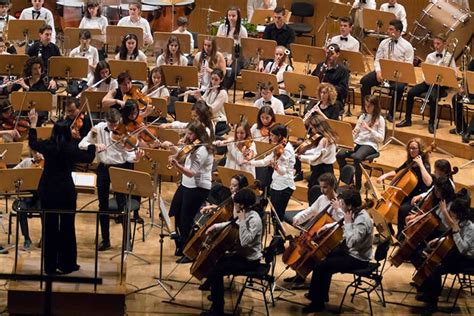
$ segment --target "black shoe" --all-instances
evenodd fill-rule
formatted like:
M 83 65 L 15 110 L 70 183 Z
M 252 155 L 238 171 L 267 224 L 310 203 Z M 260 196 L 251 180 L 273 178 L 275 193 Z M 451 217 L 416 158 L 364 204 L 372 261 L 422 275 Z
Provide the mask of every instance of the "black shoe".
M 416 301 L 425 302 L 431 302 L 434 300 L 425 293 L 421 292 L 417 294 L 416 293 L 415 299 Z
M 455 128 L 451 129 L 449 131 L 450 134 L 458 135 L 462 135 L 463 134 L 462 131 L 459 131 Z
M 99 251 L 103 251 L 107 250 L 111 248 L 110 241 L 106 241 L 102 240 L 99 245 L 98 250 Z
M 210 291 L 210 285 L 211 285 L 209 280 L 207 278 L 206 281 L 203 282 L 198 288 L 199 290 L 204 291 Z
M 191 263 L 193 261 L 185 256 L 183 256 L 179 258 L 176 261 L 176 263 L 181 264 Z
M 80 269 L 80 265 L 76 265 L 69 267 L 62 268 L 58 268 L 59 275 L 60 274 L 69 274 L 73 272 L 78 271 Z
M 428 130 L 430 134 L 434 134 L 434 124 L 431 124 L 431 122 L 428 126 Z
M 391 124 L 393 121 L 393 116 L 389 114 L 389 115 L 386 116 L 387 122 L 388 120 Z
M 318 312 L 321 312 L 325 310 L 325 306 L 324 303 L 320 304 L 311 303 L 302 309 L 302 313 L 307 314 Z
M 294 275 L 296 276 L 286 278 L 285 277 L 284 282 L 295 284 L 301 284 L 305 282 L 305 279 L 298 275 Z
M 467 133 L 463 134 L 462 138 L 462 142 L 465 143 L 469 143 L 471 134 L 470 133 Z
M 302 181 L 304 179 L 303 172 L 300 172 L 296 173 L 295 178 L 294 176 L 294 181 Z
M 29 251 L 31 247 L 32 243 L 33 242 L 29 239 L 26 239 L 24 242 L 23 246 L 23 250 L 25 251 Z
M 244 93 L 244 97 L 245 97 L 249 98 L 257 96 L 254 94 L 256 93 L 250 92 L 246 92 Z
M 405 120 L 407 119 L 403 120 L 395 125 L 397 126 L 395 127 L 407 127 L 412 125 L 412 124 L 411 120 Z
M 8 254 L 8 250 L 7 250 L 1 246 L 0 247 L 0 254 Z

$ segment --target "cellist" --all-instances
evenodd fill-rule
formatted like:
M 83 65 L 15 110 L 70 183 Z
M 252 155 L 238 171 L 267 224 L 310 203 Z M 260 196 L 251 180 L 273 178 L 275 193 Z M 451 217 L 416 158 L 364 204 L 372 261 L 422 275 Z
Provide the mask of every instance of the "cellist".
M 325 308 L 325 302 L 329 301 L 328 294 L 331 282 L 332 274 L 340 272 L 347 271 L 350 269 L 364 269 L 368 264 L 372 255 L 373 231 L 373 222 L 362 201 L 360 193 L 355 189 L 351 188 L 346 190 L 342 191 L 337 202 L 332 205 L 336 209 L 340 209 L 344 214 L 343 236 L 345 247 L 339 249 L 342 251 L 335 251 L 330 254 L 325 261 L 314 267 L 309 292 L 306 296 L 312 302 L 303 309 L 303 313 L 307 313 L 322 312 Z
M 397 233 L 400 234 L 403 230 L 405 226 L 405 219 L 412 208 L 411 201 L 414 196 L 426 191 L 428 187 L 432 184 L 432 177 L 430 173 L 429 154 L 425 151 L 424 144 L 420 138 L 413 138 L 406 144 L 407 157 L 406 161 L 401 166 L 396 169 L 377 178 L 377 182 L 381 183 L 386 179 L 391 179 L 399 172 L 411 165 L 413 172 L 417 178 L 417 182 L 416 186 L 413 190 L 402 202 L 398 211 L 398 222 L 397 226 L 398 230 Z

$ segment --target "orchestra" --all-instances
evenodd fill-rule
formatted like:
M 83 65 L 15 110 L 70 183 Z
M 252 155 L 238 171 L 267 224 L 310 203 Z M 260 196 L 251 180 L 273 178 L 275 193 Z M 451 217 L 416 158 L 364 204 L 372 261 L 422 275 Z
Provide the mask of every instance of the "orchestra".
M 292 306 L 281 313 L 295 313 L 294 302 L 304 307 L 296 313 L 312 314 L 330 310 L 334 297 L 343 293 L 339 287 L 330 287 L 335 274 L 362 274 L 381 262 L 373 257 L 379 244 L 388 242 L 385 288 L 404 287 L 412 300 L 425 303 L 427 312 L 441 311 L 445 275 L 457 275 L 452 284 L 461 284 L 461 275 L 471 275 L 474 267 L 474 225 L 472 220 L 474 117 L 472 112 L 474 59 L 471 57 L 472 36 L 467 43 L 453 26 L 449 32 L 429 31 L 423 49 L 411 29 L 424 20 L 412 22 L 407 1 L 387 0 L 386 4 L 368 0 L 337 4 L 348 8 L 346 14 L 330 11 L 320 30 L 325 36 L 318 41 L 317 59 L 311 45 L 303 59 L 293 44 L 303 45 L 305 39 L 296 34 L 291 25 L 298 21 L 280 0 L 247 0 L 247 7 L 217 5 L 219 10 L 200 8 L 209 15 L 219 12 L 221 19 L 206 26 L 191 12 L 195 4 L 187 6 L 185 17 L 174 10 L 168 30 L 156 30 L 154 22 L 168 17 L 160 6 L 147 1 L 128 1 L 126 5 L 112 5 L 105 1 L 81 1 L 81 17 L 74 28 L 74 38 L 67 38 L 63 27 L 53 24 L 57 11 L 47 0 L 33 0 L 18 12 L 12 12 L 12 1 L 0 0 L 0 170 L 41 168 L 41 176 L 36 188 L 19 192 L 24 179 L 15 183 L 16 193 L 0 191 L 7 207 L 10 199 L 16 212 L 12 220 L 23 236 L 22 254 L 40 252 L 41 274 L 53 279 L 58 275 L 86 273 L 83 248 L 95 249 L 99 266 L 110 251 L 120 249 L 123 276 L 138 269 L 126 256 L 144 248 L 153 264 L 157 263 L 153 234 L 143 233 L 143 240 L 134 250 L 135 233 L 149 222 L 150 228 L 159 227 L 160 285 L 162 266 L 172 267 L 189 291 L 210 291 L 209 303 L 198 307 L 204 315 L 226 315 L 230 301 L 226 295 L 236 288 L 225 286 L 227 275 L 232 279 L 249 276 L 256 284 L 263 271 L 273 299 L 277 287 L 283 297 L 293 290 L 303 301 L 284 303 Z M 68 74 L 51 76 L 51 56 L 67 56 L 89 60 L 81 75 L 70 76 L 76 65 L 66 65 Z M 402 62 L 413 68 L 417 82 L 398 82 L 385 79 L 385 60 Z M 376 31 L 377 42 L 369 40 L 374 30 L 364 29 L 362 11 L 367 9 L 392 13 L 396 17 Z M 8 25 L 22 20 L 44 20 L 25 40 L 10 39 Z M 430 84 L 423 65 L 452 70 L 458 84 L 455 87 L 441 79 L 440 84 Z M 143 41 L 132 31 L 123 32 L 112 45 L 105 36 L 110 24 L 143 30 Z M 252 64 L 256 48 L 241 45 L 255 39 L 271 47 Z M 92 234 L 85 239 L 82 232 L 92 230 L 93 221 L 83 220 L 83 208 L 97 216 L 95 242 Z M 115 182 L 114 171 L 130 172 L 130 179 L 118 179 L 129 191 L 127 196 Z M 252 25 L 251 18 L 262 13 L 254 10 L 270 10 L 265 25 Z M 461 12 L 469 12 L 469 3 L 464 1 L 448 2 Z M 0 255 L 11 256 L 6 239 L 0 238 Z M 397 292 L 389 303 L 384 298 L 377 311 L 387 308 L 385 303 L 407 305 L 402 302 L 392 303 L 402 295 Z M 92 183 L 83 184 L 76 174 L 78 173 L 94 176 Z M 36 91 L 53 98 L 51 104 L 44 104 L 40 93 L 36 99 L 31 97 Z M 443 157 L 438 139 L 443 146 L 449 146 L 452 158 Z M 190 51 L 183 51 L 183 36 L 190 35 Z M 223 52 L 222 43 L 233 39 L 232 51 Z M 135 177 L 149 176 L 152 189 L 147 182 L 133 183 Z M 408 271 L 413 272 L 412 282 L 397 278 Z M 73 94 L 71 87 L 79 81 L 85 87 Z M 299 94 L 287 77 L 298 78 Z M 365 73 L 353 62 L 363 57 Z M 253 72 L 244 83 L 240 71 Z M 17 268 L 17 260 L 10 260 L 4 266 Z M 450 125 L 442 108 L 450 107 Z M 42 221 L 29 219 L 38 212 Z M 31 245 L 39 239 L 40 251 Z M 149 15 L 148 7 L 160 7 Z M 427 130 L 422 121 L 427 113 Z M 305 17 L 314 22 L 321 17 Z M 86 204 L 88 195 L 96 199 Z

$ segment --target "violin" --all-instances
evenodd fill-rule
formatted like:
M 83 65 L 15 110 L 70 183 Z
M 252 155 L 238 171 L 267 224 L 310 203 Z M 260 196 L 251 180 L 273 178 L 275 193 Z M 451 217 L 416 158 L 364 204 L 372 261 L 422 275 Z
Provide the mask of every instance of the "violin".
M 265 137 L 267 137 L 271 134 L 270 133 L 271 126 L 267 127 L 268 126 L 263 126 L 260 130 L 261 135 Z
M 140 129 L 140 132 L 138 133 L 138 137 L 143 141 L 146 143 L 151 143 L 158 140 L 158 129 L 155 127 L 145 127 L 144 123 L 143 122 L 143 117 L 139 116 L 134 120 L 130 121 L 126 126 L 126 128 L 129 133 L 132 133 Z
M 2 123 L 1 126 L 3 130 L 17 130 L 17 132 L 22 136 L 20 137 L 25 137 L 30 127 L 28 120 L 19 118 L 15 118 L 14 116 L 11 116 Z
M 85 117 L 83 113 L 80 113 L 76 118 L 71 125 L 71 130 L 73 138 L 78 139 L 80 139 L 80 129 L 83 127 L 84 123 L 84 117 Z
M 111 138 L 114 143 L 120 143 L 126 151 L 135 151 L 139 150 L 139 145 L 138 147 L 139 142 L 138 138 L 128 132 L 126 127 L 127 126 L 122 123 L 120 123 L 115 130 L 111 131 L 110 134 Z M 148 161 L 152 161 L 151 157 L 146 153 L 145 152 L 144 156 Z
M 139 110 L 141 111 L 145 110 L 148 105 L 152 103 L 152 99 L 148 96 L 143 94 L 138 87 L 134 86 L 132 86 L 132 88 L 124 95 L 123 100 L 125 102 L 130 99 L 132 100 L 136 100 L 138 103 Z
M 315 135 L 310 136 L 303 141 L 295 150 L 297 154 L 301 155 L 305 153 L 308 150 L 312 148 L 317 147 L 320 141 L 322 140 L 323 136 L 316 133 Z
M 251 154 L 250 149 L 252 145 L 253 141 L 252 139 L 246 139 L 237 144 L 237 147 L 245 157 L 249 156 L 250 152 Z
M 185 160 L 187 156 L 193 152 L 195 149 L 196 151 L 197 146 L 201 144 L 201 140 L 197 139 L 195 141 L 190 144 L 184 145 L 175 155 L 175 159 L 180 163 Z M 167 166 L 167 169 L 171 170 L 173 166 L 170 162 Z
M 32 161 L 32 167 L 39 168 L 44 168 L 44 159 L 40 158 L 42 159 L 38 158 L 37 160 L 35 157 Z

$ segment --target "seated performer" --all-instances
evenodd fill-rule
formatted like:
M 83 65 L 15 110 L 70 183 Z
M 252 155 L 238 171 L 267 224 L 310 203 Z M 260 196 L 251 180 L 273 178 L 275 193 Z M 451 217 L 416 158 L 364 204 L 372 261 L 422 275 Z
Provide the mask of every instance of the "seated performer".
M 254 10 L 259 9 L 272 10 L 276 8 L 277 4 L 277 0 L 247 0 L 247 13 L 248 21 L 251 21 L 253 16 Z
M 139 61 L 146 62 L 147 58 L 145 54 L 138 48 L 138 37 L 134 34 L 127 34 L 123 39 L 120 47 L 118 52 L 115 57 L 116 60 L 122 60 Z
M 286 23 L 286 9 L 282 7 L 276 7 L 273 12 L 273 23 L 267 25 L 264 30 L 263 39 L 276 41 L 278 46 L 283 46 L 289 49 L 291 43 L 295 42 L 296 35 L 294 30 Z
M 447 52 L 445 45 L 446 43 L 446 36 L 443 34 L 439 34 L 433 38 L 433 44 L 435 51 L 429 54 L 426 58 L 426 62 L 424 63 L 450 67 L 455 69 L 456 67 L 454 58 L 452 58 L 451 53 Z M 406 106 L 406 112 L 405 119 L 396 125 L 398 127 L 412 126 L 412 111 L 414 103 L 414 98 L 418 96 L 425 96 L 431 86 L 425 82 L 416 85 L 408 91 Z M 436 84 L 431 91 L 431 93 L 428 98 L 428 102 L 430 111 L 428 129 L 429 133 L 433 134 L 435 126 L 434 125 L 436 119 L 435 115 L 436 109 L 436 98 L 438 91 Z M 440 87 L 439 96 L 441 97 L 447 95 L 446 91 L 447 87 Z
M 306 111 L 305 115 L 303 119 L 306 123 L 314 114 L 319 114 L 325 119 L 339 120 L 339 115 L 341 111 L 342 107 L 342 103 L 338 102 L 338 95 L 336 89 L 332 84 L 328 83 L 322 83 L 318 86 L 316 94 L 319 96 L 319 101 L 315 102 L 311 102 L 305 110 Z
M 93 91 L 107 92 L 111 91 L 115 91 L 118 87 L 117 80 L 111 77 L 110 67 L 108 63 L 104 60 L 98 62 L 95 68 L 94 73 L 92 80 L 89 80 L 87 85 L 90 87 L 96 85 Z M 96 84 L 102 82 L 98 86 Z
M 0 30 L 5 30 L 7 29 L 7 25 L 10 20 L 16 20 L 16 18 L 15 17 L 8 14 L 9 11 L 11 6 L 10 0 L 0 0 Z M 14 54 L 18 53 L 14 45 L 10 45 L 8 48 L 4 47 L 4 51 L 0 54 L 4 54 L 6 53 L 10 54 Z
M 329 292 L 332 275 L 339 272 L 346 272 L 355 269 L 361 269 L 366 268 L 372 256 L 373 232 L 373 222 L 363 203 L 359 192 L 355 189 L 348 189 L 341 192 L 338 201 L 332 203 L 333 209 L 338 209 L 344 213 L 343 236 L 345 247 L 334 251 L 322 262 L 314 267 L 308 297 L 312 301 L 309 305 L 303 308 L 303 313 L 307 313 L 322 312 L 325 308 L 325 302 L 329 302 Z
M 386 0 L 389 2 L 381 4 L 380 9 L 380 11 L 390 12 L 394 14 L 396 18 L 397 19 L 401 21 L 403 25 L 403 29 L 402 34 L 405 34 L 407 30 L 407 21 L 405 7 L 397 2 L 397 0 Z
M 0 101 L 0 135 L 5 142 L 19 141 L 21 140 L 21 136 L 17 129 L 15 129 L 16 125 L 17 118 L 14 116 L 13 111 L 12 105 L 8 99 L 4 99 Z M 29 124 L 23 128 L 29 128 Z
M 328 45 L 331 44 L 337 44 L 341 50 L 351 51 L 355 52 L 359 52 L 360 48 L 360 43 L 356 38 L 352 36 L 352 30 L 353 22 L 351 17 L 341 17 L 339 20 L 340 35 L 333 36 L 329 41 Z
M 132 88 L 132 78 L 128 72 L 122 72 L 117 78 L 118 87 L 114 90 L 109 90 L 102 100 L 102 107 L 107 108 L 113 107 L 115 108 L 120 109 L 125 105 L 124 96 L 129 93 Z
M 101 29 L 101 34 L 106 35 L 106 29 L 108 25 L 108 21 L 106 17 L 102 15 L 102 11 L 101 4 L 99 0 L 87 0 L 86 5 L 86 9 L 84 13 L 84 16 L 81 21 L 79 27 L 81 29 Z
M 170 65 L 187 66 L 188 60 L 181 50 L 181 45 L 178 37 L 174 36 L 170 36 L 166 45 L 166 47 L 161 55 L 159 55 L 156 61 L 156 66 L 166 65 Z
M 92 38 L 90 31 L 86 30 L 81 30 L 79 36 L 80 45 L 72 50 L 69 55 L 71 57 L 80 57 L 88 59 L 88 72 L 87 81 L 93 79 L 94 75 L 95 68 L 99 60 L 99 54 L 97 48 L 91 46 L 91 42 Z
M 222 53 L 218 52 L 217 48 L 217 44 L 215 38 L 211 37 L 206 37 L 203 43 L 203 47 L 202 51 L 197 53 L 192 64 L 198 68 L 199 88 L 206 88 L 210 86 L 210 79 L 212 71 L 217 68 L 222 70 L 225 76 L 226 72 L 226 64 L 225 59 Z
M 254 105 L 260 109 L 264 106 L 270 106 L 275 114 L 279 114 L 283 115 L 285 114 L 284 110 L 284 106 L 282 101 L 273 95 L 273 91 L 274 89 L 273 85 L 270 82 L 259 85 L 259 88 L 261 97 L 255 101 Z
M 412 46 L 408 41 L 401 37 L 401 33 L 403 29 L 403 23 L 399 20 L 392 20 L 387 31 L 390 37 L 382 41 L 378 47 L 374 62 L 375 71 L 373 71 L 365 75 L 361 80 L 361 88 L 362 108 L 365 108 L 365 97 L 371 94 L 372 87 L 379 85 L 383 81 L 379 59 L 387 59 L 409 63 L 413 63 L 414 51 Z M 393 115 L 393 101 L 398 106 L 402 98 L 405 85 L 404 83 L 397 83 L 397 100 L 393 96 L 389 110 L 389 114 L 386 118 L 392 123 Z M 395 84 L 394 82 L 390 82 L 390 91 L 391 95 L 394 96 Z
M 39 35 L 40 39 L 26 49 L 26 53 L 31 57 L 36 56 L 42 59 L 43 63 L 43 70 L 46 75 L 48 72 L 48 61 L 50 57 L 57 56 L 61 56 L 60 50 L 53 41 L 54 28 L 51 25 L 45 24 L 39 28 Z
M 56 34 L 54 21 L 54 17 L 51 11 L 43 6 L 44 4 L 44 0 L 31 0 L 32 7 L 26 8 L 21 12 L 19 19 L 22 20 L 45 20 L 45 25 L 50 26 L 51 36 L 51 42 L 56 44 Z
M 122 26 L 139 27 L 143 29 L 143 39 L 145 45 L 149 45 L 153 44 L 153 37 L 150 26 L 148 20 L 141 17 L 141 11 L 142 5 L 140 1 L 133 1 L 129 3 L 129 9 L 128 7 L 129 16 L 122 17 L 119 21 L 117 25 Z

